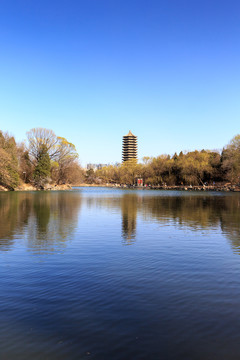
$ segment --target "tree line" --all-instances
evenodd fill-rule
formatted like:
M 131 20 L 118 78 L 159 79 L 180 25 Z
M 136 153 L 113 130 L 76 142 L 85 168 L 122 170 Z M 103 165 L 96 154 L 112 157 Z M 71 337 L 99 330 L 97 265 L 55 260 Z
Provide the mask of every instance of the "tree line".
M 75 146 L 64 138 L 56 135 L 52 130 L 41 128 L 35 128 L 27 132 L 27 140 L 21 143 L 17 143 L 14 137 L 0 131 L 0 184 L 8 189 L 13 190 L 22 183 L 30 184 L 42 190 L 47 183 L 51 183 L 60 184 L 69 183 L 73 184 L 82 181 L 83 172 L 78 162 L 78 155 Z
M 74 145 L 64 138 L 56 135 L 52 130 L 41 128 L 34 128 L 27 132 L 26 141 L 17 144 L 14 137 L 0 131 L 0 185 L 13 190 L 23 182 L 44 190 L 45 185 L 50 183 L 59 184 L 67 183 L 77 185 L 82 183 L 103 184 L 108 183 L 134 185 L 137 178 L 142 178 L 144 184 L 155 186 L 162 185 L 195 185 L 214 184 L 228 181 L 232 184 L 240 184 L 240 135 L 235 136 L 222 151 L 198 150 L 171 155 L 160 155 L 156 157 L 144 157 L 141 162 L 130 160 L 118 165 L 110 165 L 96 171 L 90 170 L 84 172 L 78 161 L 78 154 Z
M 86 177 L 89 182 L 96 182 L 126 184 L 131 185 L 135 184 L 137 178 L 142 178 L 144 184 L 153 185 L 200 185 L 209 184 L 213 185 L 217 183 L 226 182 L 233 184 L 240 184 L 240 135 L 236 135 L 222 151 L 215 151 L 205 150 L 199 151 L 197 150 L 184 153 L 182 151 L 178 154 L 171 155 L 161 155 L 157 157 L 143 157 L 141 164 L 134 160 L 124 162 L 118 166 L 108 166 L 94 172 L 90 171 Z

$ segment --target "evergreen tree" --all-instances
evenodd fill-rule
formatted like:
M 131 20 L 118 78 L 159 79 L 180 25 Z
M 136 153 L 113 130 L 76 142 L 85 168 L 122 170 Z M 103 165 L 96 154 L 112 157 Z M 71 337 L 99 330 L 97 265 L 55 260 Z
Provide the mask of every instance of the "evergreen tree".
M 50 174 L 51 166 L 49 154 L 46 146 L 44 145 L 42 145 L 38 155 L 37 162 L 33 175 L 35 182 L 36 185 L 42 188 L 43 188 L 45 183 L 47 182 L 50 177 Z

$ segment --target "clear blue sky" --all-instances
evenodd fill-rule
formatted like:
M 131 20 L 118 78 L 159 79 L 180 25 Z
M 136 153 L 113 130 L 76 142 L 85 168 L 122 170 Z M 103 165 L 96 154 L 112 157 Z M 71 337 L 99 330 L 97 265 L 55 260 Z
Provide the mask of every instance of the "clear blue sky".
M 121 138 L 130 130 L 139 137 L 139 158 L 184 150 L 223 148 L 232 137 L 240 132 L 240 1 L 222 0 L 82 0 L 40 0 L 0 0 L 0 129 L 11 132 L 19 142 L 24 139 L 26 131 L 34 127 L 45 127 L 54 130 L 57 135 L 65 137 L 76 145 L 83 165 L 89 162 L 104 163 L 121 161 Z

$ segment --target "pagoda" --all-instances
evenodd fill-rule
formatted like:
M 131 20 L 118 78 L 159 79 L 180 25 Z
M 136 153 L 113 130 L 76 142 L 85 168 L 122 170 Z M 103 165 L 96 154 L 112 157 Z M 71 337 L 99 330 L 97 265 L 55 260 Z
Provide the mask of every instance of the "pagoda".
M 136 159 L 137 161 L 137 136 L 133 135 L 131 131 L 129 131 L 129 133 L 127 135 L 123 136 L 122 155 L 122 161 L 124 162 L 132 159 Z

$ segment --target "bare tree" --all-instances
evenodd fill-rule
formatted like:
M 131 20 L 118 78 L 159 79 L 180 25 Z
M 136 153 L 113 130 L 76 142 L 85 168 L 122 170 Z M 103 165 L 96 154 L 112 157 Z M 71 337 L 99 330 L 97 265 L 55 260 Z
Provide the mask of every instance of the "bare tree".
M 58 142 L 57 146 L 58 150 L 56 153 L 54 160 L 58 163 L 58 183 L 64 182 L 68 180 L 67 179 L 68 170 L 78 157 L 77 151 L 76 150 L 75 145 L 69 142 L 64 138 L 62 137 L 58 137 Z
M 36 166 L 39 161 L 42 149 L 44 148 L 48 154 L 51 161 L 51 171 L 52 179 L 58 183 L 62 183 L 67 181 L 67 173 L 69 173 L 67 170 L 74 162 L 78 157 L 75 145 L 69 142 L 63 137 L 57 137 L 53 131 L 48 129 L 40 128 L 35 128 L 30 130 L 27 134 L 29 146 L 29 153 L 32 163 Z
M 58 139 L 54 132 L 52 130 L 43 128 L 34 128 L 27 132 L 27 136 L 29 144 L 29 154 L 33 161 L 33 162 L 38 161 L 39 157 L 39 155 L 43 146 L 47 148 L 46 149 L 49 155 L 50 159 L 53 159 L 58 155 L 59 151 L 58 143 Z

